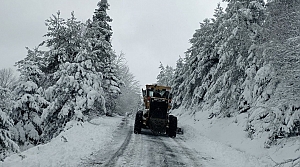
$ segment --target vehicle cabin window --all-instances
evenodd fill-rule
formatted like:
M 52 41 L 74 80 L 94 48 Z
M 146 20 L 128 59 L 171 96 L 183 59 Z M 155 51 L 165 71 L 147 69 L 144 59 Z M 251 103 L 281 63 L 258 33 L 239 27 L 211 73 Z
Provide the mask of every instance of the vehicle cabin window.
M 153 93 L 155 93 L 151 90 L 148 90 L 148 96 L 153 97 Z
M 169 91 L 165 90 L 166 89 L 161 90 L 157 90 L 149 89 L 147 91 L 147 96 L 150 97 L 166 98 L 170 98 L 170 94 Z
M 144 97 L 146 96 L 146 90 L 142 89 L 143 98 Z

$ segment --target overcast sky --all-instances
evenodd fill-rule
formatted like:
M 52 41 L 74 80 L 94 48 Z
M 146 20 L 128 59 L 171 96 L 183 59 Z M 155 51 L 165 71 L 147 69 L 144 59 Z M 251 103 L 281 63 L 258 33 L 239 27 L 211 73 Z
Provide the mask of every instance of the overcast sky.
M 189 40 L 199 26 L 199 22 L 201 22 L 206 18 L 211 18 L 217 5 L 222 0 L 108 0 L 110 7 L 108 14 L 114 20 L 111 24 L 113 31 L 112 46 L 118 55 L 121 51 L 124 53 L 131 71 L 142 85 L 154 83 L 159 72 L 159 63 L 162 62 L 164 66 L 169 65 L 175 67 L 176 61 L 180 55 L 184 58 L 184 53 L 190 46 Z M 0 68 L 14 68 L 15 62 L 24 59 L 27 53 L 25 47 L 34 48 L 45 39 L 43 36 L 48 31 L 44 21 L 59 10 L 60 10 L 62 17 L 66 19 L 70 17 L 70 14 L 73 10 L 77 19 L 84 22 L 89 18 L 91 18 L 99 0 L 28 0 L 24 1 L 18 0 L 0 0 L 0 7 Z

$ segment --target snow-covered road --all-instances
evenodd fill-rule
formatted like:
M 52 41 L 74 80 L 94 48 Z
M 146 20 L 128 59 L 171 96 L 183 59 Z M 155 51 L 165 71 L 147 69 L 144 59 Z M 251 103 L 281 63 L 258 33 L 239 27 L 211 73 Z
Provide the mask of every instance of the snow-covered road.
M 119 128 L 114 132 L 115 134 L 114 140 L 109 144 L 108 144 L 97 153 L 82 163 L 82 166 L 112 166 L 110 167 L 119 166 L 117 167 L 124 166 L 136 167 L 147 166 L 171 166 L 173 167 L 180 166 L 198 167 L 202 166 L 201 162 L 203 159 L 207 159 L 207 157 L 201 157 L 196 151 L 189 148 L 184 144 L 184 142 L 180 136 L 176 138 L 170 138 L 165 135 L 157 136 L 153 135 L 151 131 L 143 129 L 141 134 L 134 134 L 132 131 L 132 121 L 123 118 L 123 122 Z
M 74 121 L 69 123 L 61 134 L 46 144 L 39 145 L 22 152 L 14 154 L 6 158 L 4 162 L 0 162 L 0 167 L 56 167 L 60 166 L 71 167 L 102 167 L 106 166 L 117 167 L 137 167 L 144 166 L 159 167 L 163 166 L 214 167 L 273 167 L 278 162 L 282 162 L 284 157 L 291 157 L 289 153 L 291 149 L 297 149 L 300 141 L 295 139 L 293 145 L 287 145 L 285 150 L 278 151 L 280 146 L 267 150 L 260 146 L 260 142 L 248 139 L 239 128 L 244 128 L 238 123 L 232 123 L 234 120 L 218 120 L 217 125 L 213 126 L 203 118 L 201 121 L 196 120 L 192 120 L 187 116 L 181 116 L 179 120 L 179 124 L 184 130 L 184 135 L 179 135 L 175 138 L 170 138 L 165 135 L 155 136 L 148 130 L 142 129 L 142 134 L 133 134 L 133 118 L 116 117 L 102 117 L 96 118 L 88 122 L 80 123 Z M 298 156 L 296 151 L 293 155 Z M 276 158 L 279 156 L 283 158 Z

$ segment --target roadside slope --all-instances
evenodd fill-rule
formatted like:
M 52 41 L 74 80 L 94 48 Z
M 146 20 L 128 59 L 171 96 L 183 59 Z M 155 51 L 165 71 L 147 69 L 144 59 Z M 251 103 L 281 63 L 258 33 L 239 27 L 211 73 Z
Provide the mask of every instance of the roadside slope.
M 69 122 L 66 127 L 64 133 L 63 131 L 60 135 L 53 139 L 48 143 L 43 145 L 39 145 L 20 153 L 12 155 L 6 158 L 4 162 L 0 162 L 0 167 L 6 167 L 10 166 L 17 167 L 32 167 L 41 166 L 45 167 L 60 166 L 78 166 L 81 162 L 83 160 L 93 154 L 101 148 L 113 138 L 113 136 L 111 132 L 116 130 L 118 126 L 122 121 L 122 117 L 99 117 L 101 118 L 94 119 L 89 122 L 82 123 L 74 122 Z
M 215 118 L 209 119 L 206 112 L 198 112 L 194 113 L 191 111 L 182 109 L 172 110 L 172 114 L 177 115 L 179 127 L 183 128 L 184 132 L 184 136 L 177 136 L 184 139 L 187 146 L 193 148 L 201 154 L 206 156 L 205 166 L 226 167 L 238 167 L 242 166 L 247 167 L 272 167 L 289 159 L 295 159 L 300 154 L 299 152 L 300 138 L 289 139 L 289 141 L 283 141 L 276 145 L 268 149 L 264 147 L 265 136 L 260 136 L 253 139 L 250 139 L 245 129 L 247 125 L 247 115 L 242 114 L 237 117 L 219 119 Z M 284 165 L 287 166 L 291 166 L 291 162 Z

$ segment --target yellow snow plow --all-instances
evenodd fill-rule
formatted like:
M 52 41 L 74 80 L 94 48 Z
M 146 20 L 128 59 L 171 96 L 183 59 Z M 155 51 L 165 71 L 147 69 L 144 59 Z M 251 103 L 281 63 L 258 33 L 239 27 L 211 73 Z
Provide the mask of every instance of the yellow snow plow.
M 145 106 L 144 110 L 141 110 L 136 113 L 134 128 L 134 133 L 137 134 L 141 133 L 141 128 L 149 129 L 155 134 L 166 134 L 172 137 L 176 137 L 177 127 L 177 117 L 173 116 L 174 115 L 169 115 L 169 111 L 171 108 L 171 103 L 172 97 L 170 92 L 172 87 L 166 86 L 161 86 L 156 84 L 154 85 L 147 85 L 145 90 L 142 89 L 144 105 Z

